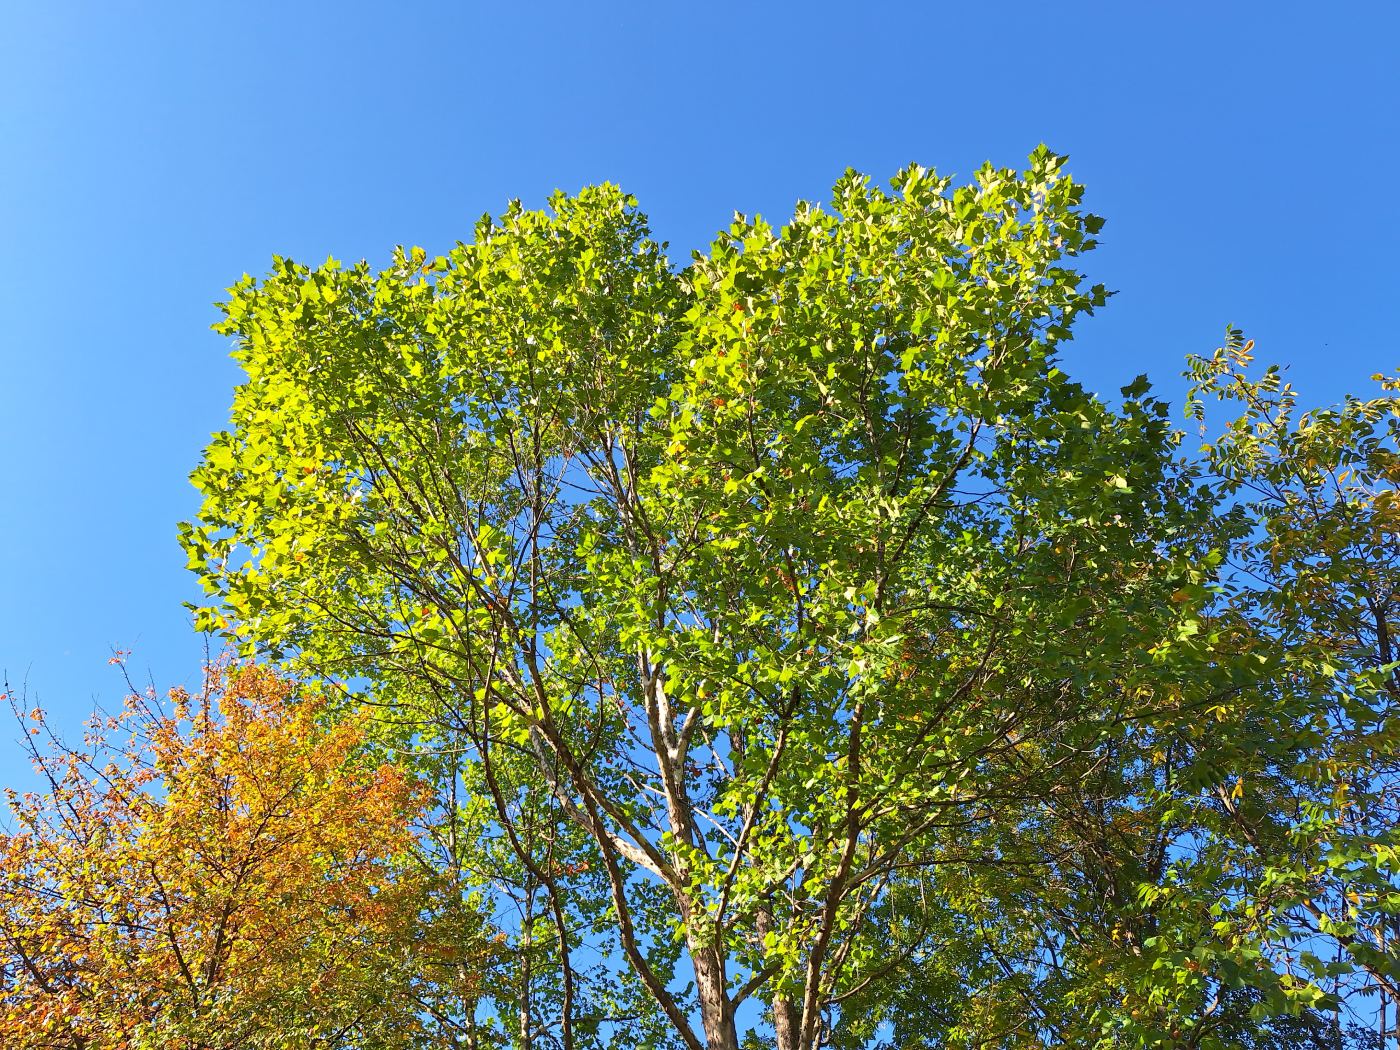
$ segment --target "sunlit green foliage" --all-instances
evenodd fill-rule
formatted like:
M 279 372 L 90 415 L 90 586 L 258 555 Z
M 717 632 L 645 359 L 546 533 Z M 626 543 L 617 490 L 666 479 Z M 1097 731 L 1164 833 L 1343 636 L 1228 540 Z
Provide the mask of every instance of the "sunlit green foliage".
M 527 1046 L 546 1029 L 565 1046 L 950 1046 L 1233 1046 L 1269 1018 L 1329 1009 L 1344 972 L 1393 981 L 1394 949 L 1368 945 L 1394 901 L 1388 781 L 1393 744 L 1393 407 L 1388 399 L 1266 428 L 1251 417 L 1197 458 L 1142 379 L 1107 402 L 1061 371 L 1060 346 L 1106 295 L 1071 267 L 1100 229 L 1056 155 L 1039 149 L 1023 173 L 986 167 L 965 187 L 913 166 L 882 191 L 853 172 L 780 229 L 742 215 L 684 270 L 671 266 L 630 198 L 608 185 L 479 222 L 473 240 L 438 258 L 400 249 L 388 270 L 278 261 L 266 279 L 239 281 L 224 309 L 247 378 L 194 479 L 206 499 L 182 539 L 212 598 L 198 623 L 382 706 L 381 742 L 411 750 L 459 828 L 444 841 L 444 862 L 517 906 L 519 981 L 498 991 L 496 1033 Z M 1193 367 L 1202 393 L 1279 400 L 1278 388 L 1236 374 L 1237 346 Z M 1371 598 L 1369 620 L 1348 620 L 1361 589 Z

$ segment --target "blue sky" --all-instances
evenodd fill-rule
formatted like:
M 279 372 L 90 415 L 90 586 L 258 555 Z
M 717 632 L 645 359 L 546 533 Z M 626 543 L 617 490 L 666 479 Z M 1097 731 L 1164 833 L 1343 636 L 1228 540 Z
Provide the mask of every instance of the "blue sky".
M 1316 402 L 1362 387 L 1369 373 L 1398 367 L 1400 199 L 1400 15 L 1392 4 L 1187 3 L 1157 4 L 827 2 L 334 4 L 12 3 L 0 34 L 0 452 L 8 498 L 0 520 L 0 667 L 70 725 L 97 703 L 117 703 L 124 685 L 107 660 L 113 648 L 132 649 L 131 669 L 162 687 L 196 681 L 203 650 L 180 604 L 196 594 L 176 542 L 175 524 L 197 506 L 186 479 L 210 433 L 222 426 L 237 374 L 211 324 L 222 288 L 280 255 L 384 261 L 397 242 L 441 252 L 513 196 L 537 206 L 549 191 L 609 179 L 632 191 L 682 261 L 737 209 L 782 219 L 798 198 L 819 198 L 847 165 L 884 179 L 910 160 L 965 175 L 986 159 L 1014 166 L 1041 140 L 1065 154 L 1108 227 L 1085 269 L 1120 293 L 1068 349 L 1066 369 L 1106 393 L 1144 371 L 1178 401 L 1182 357 L 1214 348 L 1227 321 L 1243 326 L 1265 356 L 1291 363 L 1295 382 Z M 21 778 L 10 737 L 0 729 L 0 780 Z

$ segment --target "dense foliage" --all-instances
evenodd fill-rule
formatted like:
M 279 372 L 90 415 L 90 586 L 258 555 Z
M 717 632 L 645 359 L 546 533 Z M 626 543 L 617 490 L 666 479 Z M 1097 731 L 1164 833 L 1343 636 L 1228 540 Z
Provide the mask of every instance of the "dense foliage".
M 1191 410 L 1211 439 L 1197 450 L 1142 378 L 1106 401 L 1064 373 L 1060 347 L 1107 296 L 1072 267 L 1100 229 L 1057 156 L 1039 149 L 1024 172 L 984 168 L 968 186 L 911 166 L 884 192 L 853 172 L 780 229 L 742 215 L 683 270 L 669 263 L 632 199 L 607 185 L 489 219 L 445 257 L 400 249 L 388 270 L 289 262 L 232 288 L 223 325 L 247 377 L 194 478 L 205 504 L 181 538 L 211 597 L 198 625 L 321 686 L 316 725 L 368 708 L 373 743 L 430 788 L 432 813 L 414 848 L 464 915 L 488 901 L 504 945 L 486 958 L 481 924 L 464 923 L 460 957 L 481 959 L 474 991 L 453 1022 L 468 1045 L 530 1047 L 1020 1048 L 1038 1046 L 1341 1047 L 1399 992 L 1395 737 L 1400 706 L 1397 403 L 1392 394 L 1305 414 L 1276 369 L 1255 373 L 1240 333 L 1190 366 Z
M 488 953 L 480 929 L 444 906 L 438 878 L 411 862 L 412 828 L 426 801 L 410 778 L 367 754 L 360 724 L 345 719 L 326 725 L 321 698 L 305 693 L 293 699 L 289 684 L 262 669 L 214 670 L 201 696 L 174 693 L 166 705 L 133 691 L 119 714 L 95 720 L 82 749 L 47 734 L 42 710 L 19 713 L 46 790 L 10 796 L 13 828 L 0 842 L 0 1044 L 17 1050 L 162 1048 L 407 1047 L 445 1045 L 434 1017 L 447 1017 L 480 983 Z

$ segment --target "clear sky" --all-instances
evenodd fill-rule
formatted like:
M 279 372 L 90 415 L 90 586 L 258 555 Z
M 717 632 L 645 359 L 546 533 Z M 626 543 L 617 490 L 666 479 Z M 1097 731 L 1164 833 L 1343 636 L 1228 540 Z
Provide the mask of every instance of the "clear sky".
M 1159 3 L 729 2 L 259 3 L 10 2 L 0 5 L 0 456 L 7 498 L 0 519 L 0 668 L 71 725 L 96 702 L 118 703 L 124 687 L 107 660 L 113 648 L 132 649 L 132 671 L 163 686 L 196 681 L 203 650 L 180 604 L 196 595 L 174 529 L 197 505 L 187 479 L 210 432 L 222 427 L 237 374 L 211 324 L 223 289 L 245 272 L 263 273 L 272 255 L 385 261 L 397 242 L 441 252 L 513 196 L 538 206 L 549 191 L 611 179 L 635 194 L 682 261 L 737 209 L 782 220 L 798 198 L 819 198 L 848 165 L 884 180 L 909 160 L 966 176 L 984 159 L 1015 166 L 1040 140 L 1069 155 L 1093 210 L 1110 220 L 1085 269 L 1120 293 L 1068 349 L 1066 369 L 1107 394 L 1144 370 L 1177 400 L 1182 357 L 1214 348 L 1227 321 L 1243 326 L 1313 400 L 1330 400 L 1399 362 L 1400 9 L 1391 3 Z M 0 728 L 0 782 L 21 779 L 11 733 Z

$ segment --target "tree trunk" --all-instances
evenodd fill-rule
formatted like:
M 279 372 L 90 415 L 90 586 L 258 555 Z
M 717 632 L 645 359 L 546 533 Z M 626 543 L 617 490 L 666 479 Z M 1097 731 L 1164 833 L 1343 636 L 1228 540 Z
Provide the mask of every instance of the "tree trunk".
M 797 1005 L 790 997 L 774 989 L 770 1002 L 774 1018 L 775 1040 L 775 1050 L 800 1050 L 800 1018 Z M 773 927 L 772 911 L 766 906 L 762 906 L 756 913 L 756 932 L 762 939 Z
M 724 969 L 720 953 L 715 947 L 692 942 L 689 947 L 695 974 L 707 1050 L 738 1050 L 737 1027 L 725 986 Z
M 792 999 L 780 993 L 775 992 L 772 998 L 772 1002 L 777 1050 L 799 1050 L 800 1026 L 796 1006 Z
M 519 1039 L 522 1050 L 532 1050 L 533 1041 L 532 994 L 532 970 L 531 961 L 533 922 L 534 886 L 527 882 L 526 906 L 523 922 L 520 948 L 521 966 L 521 978 L 519 1008 Z
M 687 946 L 694 971 L 696 987 L 707 1050 L 738 1050 L 737 1028 L 733 1014 L 733 1007 L 727 993 L 724 959 L 721 949 L 696 928 L 695 909 L 683 893 L 676 896 L 687 934 Z

